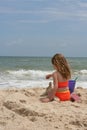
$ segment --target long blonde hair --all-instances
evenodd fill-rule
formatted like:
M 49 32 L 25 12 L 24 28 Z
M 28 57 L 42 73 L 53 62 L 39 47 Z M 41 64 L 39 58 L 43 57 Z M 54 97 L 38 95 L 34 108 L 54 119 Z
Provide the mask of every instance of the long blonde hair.
M 60 74 L 64 77 L 62 78 L 69 79 L 71 78 L 71 74 L 70 67 L 65 57 L 61 54 L 55 54 L 52 58 L 52 64 L 56 66 L 58 72 L 60 72 Z

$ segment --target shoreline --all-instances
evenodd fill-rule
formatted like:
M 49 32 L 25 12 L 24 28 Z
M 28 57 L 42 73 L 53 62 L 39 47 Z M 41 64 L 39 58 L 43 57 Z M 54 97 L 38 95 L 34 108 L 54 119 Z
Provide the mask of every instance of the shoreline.
M 42 130 L 75 130 L 87 130 L 87 89 L 85 88 L 77 87 L 75 90 L 75 92 L 80 94 L 81 96 L 81 102 L 70 102 L 72 101 L 59 102 L 57 99 L 51 102 L 45 103 L 40 102 L 41 94 L 45 91 L 45 88 L 40 88 L 36 87 L 38 88 L 14 88 L 0 89 L 0 130 Z

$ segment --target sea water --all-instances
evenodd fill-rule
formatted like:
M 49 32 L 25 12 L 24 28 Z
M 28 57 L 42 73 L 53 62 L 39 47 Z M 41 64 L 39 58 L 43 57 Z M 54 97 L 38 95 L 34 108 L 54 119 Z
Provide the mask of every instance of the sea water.
M 45 77 L 48 74 L 54 72 L 53 67 L 51 63 L 51 57 L 6 57 L 8 56 L 4 57 L 0 57 L 0 88 L 15 87 L 21 88 L 30 87 L 47 87 L 50 81 L 52 81 L 52 79 L 47 80 Z M 78 78 L 76 82 L 76 87 L 79 86 L 87 88 L 87 58 L 85 57 L 79 58 L 81 57 L 67 57 L 67 59 L 71 67 L 72 73 L 72 79 L 75 79 L 77 76 Z

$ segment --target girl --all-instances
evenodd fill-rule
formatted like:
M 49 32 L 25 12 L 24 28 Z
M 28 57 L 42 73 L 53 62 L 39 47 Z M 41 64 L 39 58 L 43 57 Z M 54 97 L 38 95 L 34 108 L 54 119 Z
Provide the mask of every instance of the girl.
M 48 93 L 47 97 L 45 98 L 43 98 L 39 99 L 43 102 L 48 102 L 53 100 L 55 96 L 59 98 L 61 102 L 62 101 L 70 100 L 70 93 L 68 85 L 68 81 L 71 77 L 71 74 L 69 66 L 67 61 L 65 57 L 61 54 L 55 54 L 52 58 L 52 62 L 53 66 L 56 71 L 51 74 L 48 74 L 46 77 L 46 79 L 49 79 L 51 76 L 53 79 L 53 87 Z

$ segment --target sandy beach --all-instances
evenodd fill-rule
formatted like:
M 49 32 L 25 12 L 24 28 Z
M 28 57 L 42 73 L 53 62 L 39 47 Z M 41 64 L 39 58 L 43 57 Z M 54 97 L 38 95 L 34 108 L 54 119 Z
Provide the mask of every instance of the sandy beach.
M 74 91 L 79 94 L 80 94 L 81 101 L 79 102 L 73 102 L 69 101 L 61 102 L 56 99 L 54 101 L 47 103 L 42 103 L 39 99 L 42 97 L 40 96 L 45 90 L 45 88 L 30 88 L 20 89 L 16 88 L 2 89 L 0 91 L 0 130 L 87 130 L 87 89 L 84 89 L 80 87 L 79 87 Z

